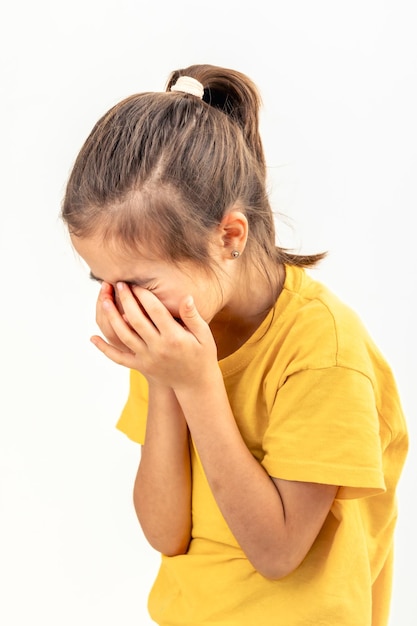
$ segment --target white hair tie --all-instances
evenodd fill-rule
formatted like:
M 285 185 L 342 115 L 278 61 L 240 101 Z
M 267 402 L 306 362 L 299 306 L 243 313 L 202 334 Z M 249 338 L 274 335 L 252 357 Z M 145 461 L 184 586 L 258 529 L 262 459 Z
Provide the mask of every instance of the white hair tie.
M 191 77 L 187 76 L 181 76 L 171 88 L 171 91 L 177 92 L 181 92 L 193 95 L 201 99 L 203 98 L 204 92 L 204 88 L 202 84 L 197 80 Z

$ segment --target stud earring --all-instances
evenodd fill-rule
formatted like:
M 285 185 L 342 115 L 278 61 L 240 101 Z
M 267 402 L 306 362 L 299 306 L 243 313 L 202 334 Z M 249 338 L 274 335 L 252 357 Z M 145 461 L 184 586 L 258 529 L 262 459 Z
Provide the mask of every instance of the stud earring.
M 238 250 L 234 250 L 231 252 L 231 256 L 234 258 L 238 258 L 240 256 L 240 252 Z

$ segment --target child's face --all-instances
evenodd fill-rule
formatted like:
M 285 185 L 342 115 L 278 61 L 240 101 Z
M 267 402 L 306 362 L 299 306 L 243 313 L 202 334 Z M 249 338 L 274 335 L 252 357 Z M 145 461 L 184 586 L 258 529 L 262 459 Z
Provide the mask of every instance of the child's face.
M 125 251 L 117 251 L 115 244 L 110 246 L 103 243 L 99 237 L 81 238 L 73 236 L 71 238 L 74 248 L 90 268 L 92 278 L 107 282 L 114 286 L 120 281 L 148 289 L 159 299 L 174 317 L 178 317 L 178 310 L 179 304 L 187 295 L 192 295 L 200 315 L 209 323 L 225 304 L 225 297 L 228 291 L 226 284 L 226 276 L 222 275 L 222 283 L 220 277 L 205 271 L 200 267 L 190 261 L 177 265 L 168 262 L 153 256 L 147 257 L 137 254 L 128 255 Z M 117 305 L 120 311 L 116 290 L 115 295 Z

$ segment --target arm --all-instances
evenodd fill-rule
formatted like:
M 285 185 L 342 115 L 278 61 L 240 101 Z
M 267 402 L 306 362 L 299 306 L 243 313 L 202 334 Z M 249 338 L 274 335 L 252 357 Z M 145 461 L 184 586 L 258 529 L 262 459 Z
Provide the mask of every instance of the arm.
M 145 444 L 143 445 L 139 467 L 134 487 L 134 503 L 139 522 L 148 541 L 157 551 L 170 556 L 185 553 L 190 540 L 191 526 L 191 477 L 187 425 L 179 405 L 172 390 L 168 388 L 149 385 L 149 404 Z
M 201 387 L 183 388 L 177 391 L 177 397 L 182 407 L 209 483 L 219 507 L 236 539 L 255 569 L 267 578 L 278 579 L 290 573 L 300 564 L 311 547 L 325 520 L 337 491 L 337 486 L 271 479 L 247 448 L 239 432 L 232 414 L 220 372 L 210 381 L 201 381 Z
M 180 407 L 172 390 L 165 386 L 150 383 L 149 388 L 149 402 L 146 435 L 146 440 L 141 452 L 141 458 L 134 487 L 133 499 L 136 512 L 144 533 L 150 544 L 157 550 L 168 555 L 180 554 L 186 551 L 190 539 L 191 519 L 191 477 L 188 440 L 189 432 Z M 103 282 L 98 296 L 96 312 L 96 320 L 109 345 L 123 353 L 129 353 L 129 349 L 119 338 L 106 312 L 107 305 L 115 315 L 116 309 L 123 318 L 124 314 L 122 303 L 116 299 L 113 288 L 110 284 Z
M 301 483 L 271 478 L 248 450 L 241 436 L 233 416 L 218 364 L 216 347 L 209 326 L 201 319 L 191 299 L 183 303 L 181 315 L 185 327 L 179 325 L 154 295 L 141 288 L 132 288 L 133 294 L 148 314 L 144 315 L 128 287 L 121 285 L 119 294 L 129 325 L 121 317 L 110 301 L 104 302 L 108 323 L 128 351 L 122 351 L 96 337 L 94 342 L 100 350 L 115 362 L 142 372 L 149 381 L 173 389 L 197 449 L 214 496 L 232 532 L 254 568 L 267 578 L 281 578 L 295 569 L 306 555 L 320 530 L 329 511 L 337 490 L 336 486 Z

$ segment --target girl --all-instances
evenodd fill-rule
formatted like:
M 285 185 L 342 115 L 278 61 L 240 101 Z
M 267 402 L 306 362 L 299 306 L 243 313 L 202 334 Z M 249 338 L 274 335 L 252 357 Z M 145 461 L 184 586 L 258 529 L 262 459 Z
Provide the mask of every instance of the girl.
M 80 152 L 68 182 L 62 211 L 73 245 L 102 285 L 97 305 L 97 322 L 105 338 L 93 337 L 92 342 L 111 360 L 131 370 L 131 391 L 117 426 L 143 447 L 134 489 L 134 502 L 139 522 L 150 544 L 162 554 L 161 566 L 149 598 L 149 614 L 160 626 L 306 626 L 382 626 L 387 624 L 392 573 L 392 549 L 396 512 L 395 491 L 407 451 L 406 426 L 391 371 L 355 314 L 305 271 L 325 255 L 297 256 L 276 246 L 273 216 L 266 192 L 266 168 L 258 126 L 260 98 L 254 84 L 239 72 L 207 65 L 196 65 L 172 73 L 165 92 L 133 95 L 114 107 L 98 121 Z

